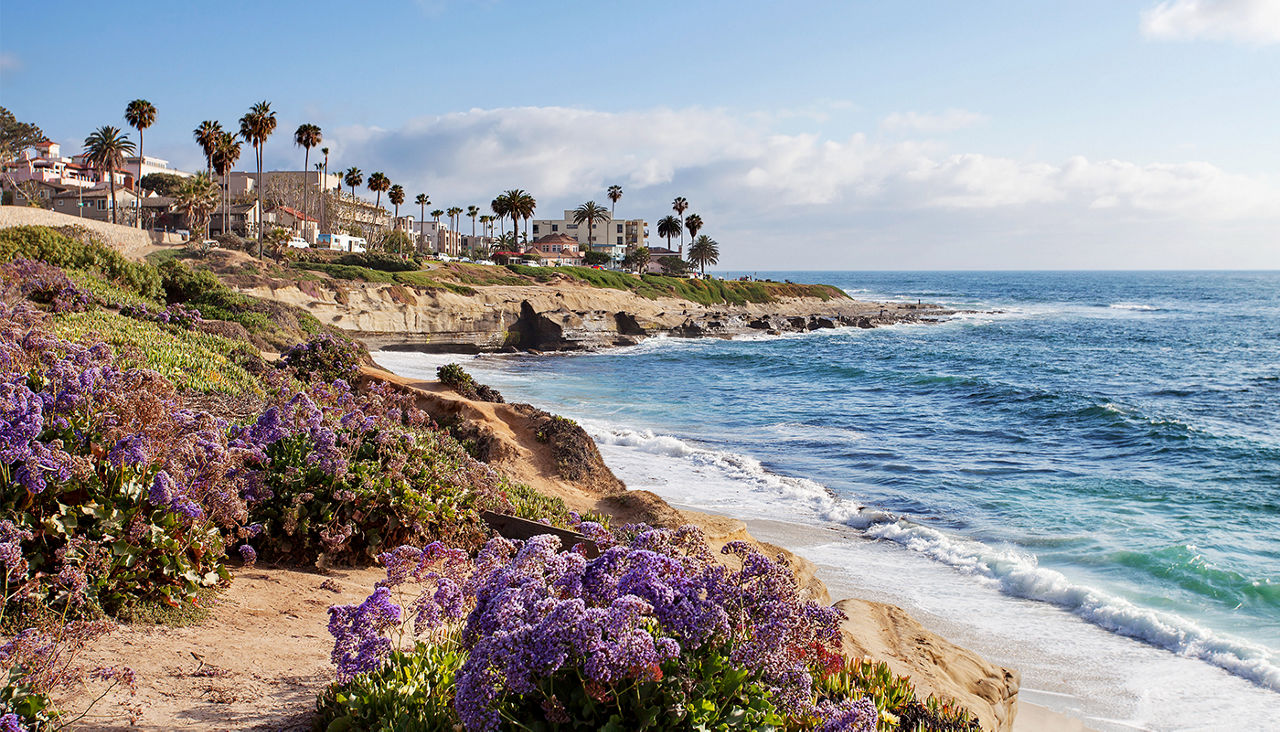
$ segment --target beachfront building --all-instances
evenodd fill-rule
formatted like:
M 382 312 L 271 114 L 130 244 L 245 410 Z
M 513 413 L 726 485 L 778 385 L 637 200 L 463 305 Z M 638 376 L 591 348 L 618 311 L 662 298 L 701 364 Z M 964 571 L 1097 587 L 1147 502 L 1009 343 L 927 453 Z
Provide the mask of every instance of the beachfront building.
M 318 187 L 322 186 L 325 190 L 331 191 L 340 186 L 341 178 L 338 174 L 325 175 L 320 171 L 279 170 L 275 171 L 264 171 L 263 176 L 264 195 L 275 185 L 290 188 L 296 188 L 299 193 L 303 184 L 310 186 L 311 198 L 317 200 L 315 193 Z M 228 177 L 228 191 L 233 198 L 256 195 L 258 177 L 256 172 L 248 172 L 232 171 Z
M 26 202 L 27 197 L 33 197 L 44 206 L 52 205 L 52 200 L 57 194 L 70 190 L 91 189 L 104 178 L 93 168 L 70 157 L 62 157 L 60 144 L 46 140 L 24 151 L 18 159 L 5 165 L 0 182 L 5 192 L 16 202 Z M 117 173 L 117 184 L 123 184 L 125 178 Z
M 669 257 L 680 257 L 680 252 L 664 247 L 650 247 L 649 252 L 650 258 L 646 270 L 648 274 L 664 274 L 665 271 L 661 265 L 662 260 Z
M 277 206 L 267 211 L 264 219 L 268 227 L 277 226 L 288 229 L 293 233 L 309 242 L 315 242 L 320 232 L 318 231 L 319 223 L 315 218 L 304 214 L 296 209 L 286 206 Z
M 100 183 L 96 188 L 66 190 L 52 196 L 52 209 L 57 212 L 103 222 L 111 222 L 112 202 L 108 183 Z M 118 210 L 115 223 L 127 225 L 135 225 L 139 214 L 139 198 L 132 190 L 117 186 L 115 194 L 115 205 Z
M 330 233 L 353 228 L 363 231 L 366 239 L 377 240 L 377 234 L 392 225 L 392 215 L 385 208 L 363 199 L 339 192 L 330 192 L 326 198 L 326 218 L 325 229 Z
M 417 222 L 416 229 L 416 237 L 418 244 L 418 251 L 424 253 L 435 253 L 455 257 L 461 256 L 463 251 L 462 234 L 449 228 L 447 224 L 432 220 L 428 221 Z
M 239 203 L 233 202 L 229 207 L 220 206 L 211 214 L 210 236 L 229 232 L 245 238 L 256 238 L 259 225 L 258 207 L 256 200 L 245 203 Z M 227 232 L 223 230 L 224 216 L 227 221 Z
M 549 265 L 580 266 L 584 264 L 583 246 L 573 237 L 564 233 L 548 234 L 535 240 L 525 249 L 526 253 L 532 252 L 537 253 L 543 264 Z
M 493 237 L 482 235 L 463 234 L 461 237 L 461 244 L 462 250 L 467 256 L 471 256 L 477 258 L 484 258 L 495 246 L 497 240 Z
M 531 233 L 535 239 L 546 235 L 564 234 L 576 239 L 585 253 L 589 243 L 594 251 L 606 253 L 616 261 L 620 261 L 629 249 L 646 245 L 648 233 L 647 223 L 641 219 L 614 219 L 596 224 L 591 230 L 586 223 L 578 224 L 574 222 L 574 211 L 565 209 L 563 219 L 533 219 Z M 592 241 L 588 241 L 589 233 Z
M 139 181 L 146 175 L 157 173 L 176 175 L 180 177 L 191 177 L 192 173 L 168 167 L 168 161 L 147 155 L 140 157 L 136 156 L 126 157 L 124 161 L 123 171 L 134 180 Z

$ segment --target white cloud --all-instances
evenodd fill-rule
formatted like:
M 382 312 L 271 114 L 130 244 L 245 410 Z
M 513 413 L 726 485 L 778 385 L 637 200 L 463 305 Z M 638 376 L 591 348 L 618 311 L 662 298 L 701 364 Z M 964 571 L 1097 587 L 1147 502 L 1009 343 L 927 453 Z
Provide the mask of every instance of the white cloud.
M 1119 160 L 1038 161 L 951 150 L 937 141 L 903 139 L 880 143 L 859 132 L 839 139 L 814 132 L 787 135 L 776 130 L 787 122 L 765 115 L 736 115 L 714 108 L 654 109 L 615 113 L 562 107 L 524 107 L 474 110 L 412 121 L 397 129 L 350 127 L 325 132 L 335 166 L 384 171 L 413 195 L 428 192 L 436 206 L 483 204 L 504 188 L 521 187 L 537 196 L 540 211 L 550 214 L 592 198 L 602 200 L 606 186 L 619 182 L 625 188 L 618 215 L 659 219 L 677 194 L 687 197 L 708 222 L 707 232 L 733 238 L 743 266 L 773 257 L 770 243 L 804 228 L 814 241 L 801 251 L 826 267 L 858 262 L 847 245 L 818 243 L 863 240 L 860 227 L 878 221 L 877 240 L 918 247 L 931 237 L 950 242 L 949 257 L 961 251 L 954 240 L 968 230 L 974 237 L 1024 238 L 1010 259 L 990 261 L 967 258 L 949 266 L 1097 266 L 1160 266 L 1173 240 L 1189 240 L 1192 231 L 1243 230 L 1260 244 L 1234 260 L 1207 256 L 1199 266 L 1280 266 L 1280 252 L 1270 234 L 1280 217 L 1280 189 L 1264 178 L 1233 174 L 1205 162 L 1143 164 Z M 1067 235 L 1098 243 L 1122 229 L 1151 247 L 1148 259 L 1113 260 L 1117 247 L 1099 248 L 1095 261 Z M 1028 240 L 1055 259 L 1034 259 Z M 1182 266 L 1196 266 L 1196 250 L 1188 247 Z M 820 246 L 829 246 L 838 259 L 820 257 Z
M 881 123 L 881 128 L 890 132 L 919 132 L 930 133 L 947 132 L 974 126 L 986 121 L 987 118 L 983 115 L 960 109 L 953 108 L 937 114 L 926 114 L 914 112 L 889 114 Z
M 1151 38 L 1182 40 L 1193 39 L 1209 39 L 1264 44 L 1280 42 L 1280 0 L 1166 0 L 1142 13 L 1141 28 L 1144 34 Z

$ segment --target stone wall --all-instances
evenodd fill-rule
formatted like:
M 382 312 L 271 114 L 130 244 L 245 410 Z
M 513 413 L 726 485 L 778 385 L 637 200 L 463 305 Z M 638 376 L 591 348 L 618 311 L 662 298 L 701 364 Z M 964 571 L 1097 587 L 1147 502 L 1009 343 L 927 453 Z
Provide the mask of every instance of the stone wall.
M 73 226 L 81 226 L 89 230 L 100 238 L 108 245 L 114 248 L 130 259 L 141 259 L 152 244 L 151 234 L 146 230 L 87 219 L 29 206 L 6 206 L 0 206 L 0 229 L 17 226 L 40 225 L 52 227 Z

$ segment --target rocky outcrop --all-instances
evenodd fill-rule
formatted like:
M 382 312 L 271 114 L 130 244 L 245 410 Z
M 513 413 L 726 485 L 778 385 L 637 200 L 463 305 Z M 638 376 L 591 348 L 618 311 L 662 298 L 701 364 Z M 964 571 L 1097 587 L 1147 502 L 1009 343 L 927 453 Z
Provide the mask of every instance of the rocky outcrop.
M 508 350 L 551 351 L 577 350 L 632 344 L 643 338 L 661 335 L 676 337 L 730 337 L 744 334 L 802 332 L 840 327 L 864 327 L 934 318 L 951 313 L 935 307 L 838 299 L 784 298 L 772 303 L 705 306 L 678 298 L 644 298 L 627 291 L 606 289 L 565 281 L 550 285 L 510 285 L 477 287 L 472 295 L 447 290 L 360 283 L 267 281 L 240 288 L 248 294 L 305 307 L 322 322 L 339 327 L 364 341 L 372 349 L 409 349 L 443 352 L 473 352 Z M 412 299 L 402 296 L 405 289 L 412 290 Z

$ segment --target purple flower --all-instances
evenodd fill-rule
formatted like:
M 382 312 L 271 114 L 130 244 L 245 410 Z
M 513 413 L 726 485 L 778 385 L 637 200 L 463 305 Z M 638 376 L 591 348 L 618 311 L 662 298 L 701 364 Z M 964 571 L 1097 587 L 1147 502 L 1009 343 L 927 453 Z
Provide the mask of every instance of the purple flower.
M 148 448 L 148 442 L 145 436 L 139 434 L 125 436 L 116 442 L 109 452 L 107 460 L 118 467 L 138 467 L 148 464 L 151 459 Z
M 28 732 L 27 728 L 19 717 L 13 713 L 8 713 L 0 717 L 0 732 Z
M 251 566 L 255 564 L 257 559 L 257 553 L 251 545 L 247 544 L 241 544 L 238 550 L 241 556 L 243 563 L 247 566 Z

